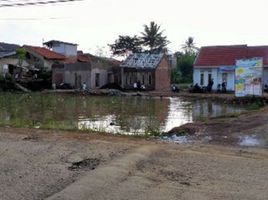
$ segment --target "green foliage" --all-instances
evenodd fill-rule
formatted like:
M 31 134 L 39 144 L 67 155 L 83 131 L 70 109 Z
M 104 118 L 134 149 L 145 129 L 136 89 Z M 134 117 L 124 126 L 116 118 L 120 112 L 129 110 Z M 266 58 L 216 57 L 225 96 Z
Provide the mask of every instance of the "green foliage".
M 151 136 L 157 137 L 162 135 L 162 133 L 159 128 L 155 128 L 149 127 L 145 130 L 144 135 L 144 137 L 153 137 Z
M 17 90 L 17 88 L 15 86 L 14 81 L 11 76 L 7 74 L 5 77 L 1 75 L 0 76 L 0 91 L 10 91 Z
M 248 109 L 246 110 L 258 110 L 264 106 L 264 105 L 263 101 L 257 100 L 255 102 L 251 103 L 249 105 L 248 104 L 246 108 Z
M 141 52 L 142 48 L 141 47 L 141 43 L 140 39 L 136 36 L 133 37 L 129 36 L 125 36 L 119 35 L 119 37 L 115 42 L 114 44 L 110 44 L 108 45 L 113 53 L 113 55 L 123 56 L 127 54 L 130 51 L 134 53 L 139 52 Z
M 173 68 L 172 70 L 171 68 L 171 82 L 174 83 L 178 83 L 176 84 L 180 83 L 181 77 L 181 73 L 177 68 Z
M 199 50 L 195 45 L 193 37 L 188 37 L 188 38 L 182 46 L 183 51 L 181 52 L 176 52 L 175 55 L 177 58 L 177 64 L 176 68 L 172 70 L 171 78 L 173 83 L 192 83 L 193 77 L 193 65 L 196 57 Z
M 182 49 L 183 49 L 185 54 L 196 54 L 199 50 L 200 49 L 196 47 L 194 42 L 194 38 L 192 37 L 188 37 L 188 39 L 184 42 L 186 43 L 182 45 Z
M 142 41 L 143 46 L 149 48 L 149 52 L 152 53 L 157 53 L 165 51 L 167 46 L 169 42 L 167 39 L 167 37 L 162 35 L 164 31 L 160 31 L 160 25 L 157 25 L 154 21 L 150 22 L 149 27 L 148 25 L 144 25 L 144 32 L 141 33 L 142 35 L 141 39 Z
M 19 61 L 19 65 L 22 65 L 22 61 L 26 59 L 26 51 L 22 48 L 17 48 L 16 51 L 16 53 L 18 57 Z
M 175 83 L 191 83 L 193 78 L 192 79 L 193 71 L 193 66 L 196 56 L 196 54 L 190 53 L 181 53 L 177 58 L 177 66 L 176 68 L 172 70 L 172 81 Z
M 115 40 L 114 44 L 108 44 L 113 54 L 113 55 L 124 56 L 129 52 L 135 53 L 140 52 L 158 53 L 167 51 L 167 46 L 169 42 L 166 37 L 167 36 L 163 36 L 163 31 L 160 30 L 161 27 L 154 22 L 150 22 L 150 24 L 148 25 L 144 25 L 144 32 L 141 32 L 141 36 L 140 37 L 135 35 L 134 37 L 128 36 L 122 36 L 121 34 L 117 40 Z

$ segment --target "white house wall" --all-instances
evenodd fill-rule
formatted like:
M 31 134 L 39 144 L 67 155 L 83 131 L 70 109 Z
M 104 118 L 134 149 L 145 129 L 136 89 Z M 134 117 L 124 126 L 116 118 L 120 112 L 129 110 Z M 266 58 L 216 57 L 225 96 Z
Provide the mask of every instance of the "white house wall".
M 194 76 L 193 84 L 199 83 L 198 84 L 201 86 L 207 86 L 208 84 L 208 78 L 209 74 L 211 74 L 214 82 L 213 87 L 212 89 L 215 90 L 217 89 L 217 84 L 219 83 L 218 80 L 218 69 L 211 69 L 208 68 L 204 69 L 194 69 L 194 73 L 193 78 Z M 200 74 L 203 73 L 204 75 L 204 83 L 205 84 L 201 85 Z
M 208 84 L 208 78 L 209 74 L 212 74 L 213 82 L 214 80 L 213 88 L 211 89 L 216 90 L 217 90 L 217 86 L 218 84 L 222 84 L 223 80 L 222 79 L 222 73 L 216 68 L 210 68 L 200 69 L 196 68 L 198 69 L 194 69 L 193 80 L 193 84 L 199 83 L 198 84 L 201 86 L 207 86 Z M 233 72 L 228 72 L 227 75 L 227 82 L 226 89 L 229 91 L 234 91 L 235 79 L 235 73 Z M 204 83 L 205 84 L 201 85 L 200 74 L 203 73 L 204 75 Z M 267 74 L 268 76 L 268 72 L 267 70 Z M 268 78 L 267 81 L 268 83 Z
M 235 72 L 230 72 L 226 73 L 227 75 L 227 80 L 226 89 L 229 91 L 234 91 L 235 89 Z M 223 80 L 222 79 L 222 74 L 225 72 L 221 73 L 223 72 L 218 72 L 218 83 L 221 84 L 222 84 Z
M 77 56 L 77 47 L 76 45 L 72 45 L 61 43 L 61 44 L 53 46 L 52 49 L 53 51 L 58 53 L 69 57 L 70 56 Z

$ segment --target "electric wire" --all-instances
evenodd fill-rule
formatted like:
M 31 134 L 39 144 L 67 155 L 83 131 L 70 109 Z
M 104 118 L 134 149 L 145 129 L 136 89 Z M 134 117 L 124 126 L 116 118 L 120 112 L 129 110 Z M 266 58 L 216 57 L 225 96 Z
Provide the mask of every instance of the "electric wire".
M 29 0 L 18 1 L 10 0 L 1 0 L 0 3 L 0 8 L 5 7 L 16 7 L 29 6 L 42 5 L 51 4 L 64 3 L 80 1 L 84 1 L 82 0 L 45 0 L 35 0 L 37 1 Z

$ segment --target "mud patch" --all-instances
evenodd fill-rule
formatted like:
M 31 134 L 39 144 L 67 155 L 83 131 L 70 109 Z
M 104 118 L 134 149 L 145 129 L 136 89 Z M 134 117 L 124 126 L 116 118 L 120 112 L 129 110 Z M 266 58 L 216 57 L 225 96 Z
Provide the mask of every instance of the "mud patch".
M 77 162 L 72 163 L 72 166 L 68 167 L 68 169 L 73 171 L 80 170 L 95 170 L 98 165 L 100 164 L 100 160 L 97 158 L 90 158 Z
M 201 131 L 204 127 L 205 126 L 201 123 L 195 122 L 197 123 L 188 123 L 178 127 L 175 127 L 166 133 L 166 135 L 172 135 L 176 134 L 178 136 L 193 135 Z
M 25 137 L 21 140 L 28 141 L 38 141 L 40 138 L 36 135 L 29 135 Z
M 163 176 L 168 180 L 176 182 L 180 182 L 181 184 L 186 183 L 183 185 L 190 185 L 189 181 L 191 180 L 191 177 L 188 176 L 180 172 L 175 171 L 161 170 L 158 172 L 160 173 L 158 174 Z

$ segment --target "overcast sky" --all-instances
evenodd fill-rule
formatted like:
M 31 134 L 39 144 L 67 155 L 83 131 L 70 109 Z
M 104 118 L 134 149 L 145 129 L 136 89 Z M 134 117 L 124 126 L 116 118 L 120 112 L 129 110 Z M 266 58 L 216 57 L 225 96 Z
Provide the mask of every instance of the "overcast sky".
M 79 48 L 85 52 L 96 53 L 98 47 L 105 47 L 109 44 L 114 42 L 118 35 L 133 35 L 138 34 L 143 31 L 143 25 L 153 21 L 159 24 L 170 42 L 169 48 L 172 52 L 179 50 L 184 42 L 189 36 L 193 36 L 197 46 L 238 44 L 261 45 L 268 45 L 268 0 L 161 0 L 85 0 L 83 1 L 68 3 L 63 3 L 54 5 L 19 7 L 14 7 L 10 8 L 6 7 L 0 8 L 0 41 L 11 43 L 34 45 L 42 46 L 42 40 L 46 41 L 56 39 L 79 44 Z

